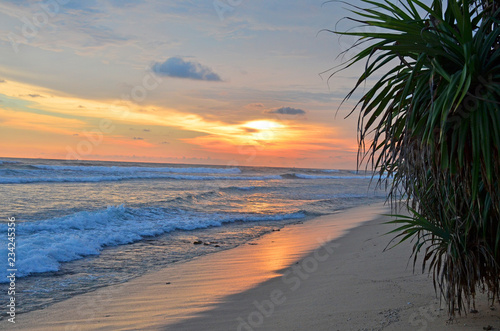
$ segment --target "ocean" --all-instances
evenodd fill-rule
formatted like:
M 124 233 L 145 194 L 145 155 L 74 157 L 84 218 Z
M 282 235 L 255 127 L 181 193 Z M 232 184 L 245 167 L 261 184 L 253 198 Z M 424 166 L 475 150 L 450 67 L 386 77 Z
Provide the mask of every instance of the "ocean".
M 53 303 L 106 286 L 118 284 L 175 263 L 182 263 L 197 256 L 235 247 L 264 234 L 294 223 L 307 221 L 317 216 L 335 213 L 343 209 L 384 201 L 387 193 L 377 187 L 370 173 L 335 169 L 312 169 L 148 163 L 30 159 L 5 159 L 0 159 L 0 214 L 3 218 L 0 225 L 0 254 L 3 265 L 0 270 L 0 281 L 6 288 L 0 292 L 0 301 L 7 302 L 8 274 L 12 266 L 8 265 L 9 219 L 15 218 L 16 314 L 44 308 Z

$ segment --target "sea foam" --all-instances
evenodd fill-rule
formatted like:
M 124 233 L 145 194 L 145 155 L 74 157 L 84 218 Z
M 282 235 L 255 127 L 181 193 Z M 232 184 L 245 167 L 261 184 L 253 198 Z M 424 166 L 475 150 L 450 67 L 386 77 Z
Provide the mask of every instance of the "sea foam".
M 51 165 L 32 165 L 32 167 L 45 170 L 66 171 L 88 172 L 111 173 L 157 172 L 172 173 L 186 173 L 209 174 L 237 174 L 241 173 L 241 170 L 237 168 L 218 168 L 196 167 L 180 168 L 182 167 L 142 167 L 110 166 L 73 166 Z
M 363 179 L 367 178 L 370 179 L 373 177 L 370 175 L 347 176 L 337 175 L 312 175 L 295 173 L 294 176 L 301 179 Z
M 196 181 L 208 180 L 278 180 L 283 178 L 279 175 L 259 176 L 207 176 L 185 175 L 179 175 L 171 174 L 173 175 L 151 174 L 144 173 L 142 174 L 119 175 L 85 176 L 80 177 L 76 176 L 60 176 L 48 177 L 44 176 L 40 177 L 35 176 L 29 177 L 0 177 L 0 184 L 18 184 L 44 182 L 54 182 L 58 183 L 65 182 L 73 182 L 77 183 L 92 182 L 120 181 L 124 180 L 143 179 L 159 179 L 182 180 L 198 180 Z
M 17 277 L 23 277 L 32 274 L 59 270 L 62 263 L 80 259 L 86 256 L 97 255 L 107 246 L 115 246 L 136 242 L 144 238 L 159 235 L 177 230 L 191 230 L 222 226 L 223 224 L 238 221 L 250 222 L 255 221 L 276 221 L 288 219 L 302 218 L 306 216 L 303 212 L 284 214 L 268 214 L 203 213 L 166 208 L 132 208 L 122 205 L 108 207 L 102 210 L 77 212 L 66 216 L 33 222 L 16 223 L 16 259 Z M 6 273 L 7 265 L 0 272 L 0 282 L 7 282 Z M 0 231 L 7 233 L 7 224 L 0 224 Z M 0 255 L 7 256 L 7 248 L 1 248 Z

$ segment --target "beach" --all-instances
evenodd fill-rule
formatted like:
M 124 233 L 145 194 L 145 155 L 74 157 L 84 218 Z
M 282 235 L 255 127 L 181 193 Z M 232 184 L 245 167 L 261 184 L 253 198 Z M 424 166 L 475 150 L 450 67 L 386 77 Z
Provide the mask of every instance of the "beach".
M 389 219 L 380 215 L 389 211 L 383 205 L 377 204 L 346 210 L 272 232 L 236 248 L 198 257 L 188 262 L 176 264 L 125 283 L 99 289 L 52 305 L 45 309 L 17 315 L 15 326 L 3 319 L 1 327 L 23 330 L 287 330 L 476 330 L 489 325 L 499 328 L 499 314 L 489 309 L 480 297 L 479 313 L 461 317 L 451 324 L 447 324 L 447 313 L 440 308 L 430 277 L 420 274 L 418 267 L 414 274 L 408 259 L 411 247 L 406 243 L 389 250 L 384 250 L 391 237 L 384 234 L 394 227 L 383 223 Z
M 500 330 L 500 5 L 500 1 L 258 1 L 228 0 L 194 1 L 129 0 L 81 1 L 57 0 L 35 1 L 0 1 L 1 46 L 0 81 L 0 295 L 0 330 L 71 331 L 75 330 L 340 331 L 418 330 L 424 331 Z
M 15 309 L 18 314 L 46 308 L 52 304 L 105 287 L 120 284 L 136 278 L 197 257 L 233 248 L 290 224 L 306 221 L 319 216 L 333 214 L 344 209 L 384 201 L 386 193 L 382 190 L 368 189 L 372 175 L 349 170 L 219 166 L 117 162 L 26 159 L 13 159 L 0 163 L 0 214 L 7 216 L 0 224 L 0 232 L 7 234 L 9 220 L 15 219 L 15 252 L 9 252 L 6 235 L 0 251 L 3 256 L 15 254 L 15 261 L 10 266 L 5 258 L 0 273 L 0 282 L 7 286 L 10 269 L 15 269 L 16 284 L 19 289 L 15 294 L 15 300 L 24 303 Z M 0 292 L 0 301 L 6 302 L 11 297 L 6 288 Z

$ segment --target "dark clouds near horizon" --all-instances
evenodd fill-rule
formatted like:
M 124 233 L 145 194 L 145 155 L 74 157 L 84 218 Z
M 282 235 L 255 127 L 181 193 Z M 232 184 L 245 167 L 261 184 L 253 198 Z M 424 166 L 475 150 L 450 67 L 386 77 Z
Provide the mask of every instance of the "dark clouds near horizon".
M 178 78 L 184 78 L 197 80 L 210 81 L 223 81 L 218 74 L 208 67 L 201 64 L 197 62 L 191 61 L 187 61 L 179 57 L 171 57 L 162 63 L 156 61 L 152 66 L 152 70 L 157 74 L 162 76 L 166 76 Z
M 307 113 L 304 110 L 290 107 L 282 107 L 280 108 L 267 111 L 267 113 L 272 114 L 294 115 L 301 115 Z

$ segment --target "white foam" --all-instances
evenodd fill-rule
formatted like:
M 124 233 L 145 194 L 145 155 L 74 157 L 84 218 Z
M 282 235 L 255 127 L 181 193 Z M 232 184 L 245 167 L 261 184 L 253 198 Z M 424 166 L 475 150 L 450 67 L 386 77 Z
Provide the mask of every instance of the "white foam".
M 142 167 L 108 166 L 72 166 L 50 165 L 33 165 L 32 167 L 45 170 L 67 171 L 88 172 L 111 173 L 149 172 L 179 173 L 217 174 L 237 174 L 241 173 L 241 170 L 237 168 L 217 168 L 195 167 L 182 168 L 174 167 Z
M 116 181 L 138 179 L 161 179 L 184 180 L 199 180 L 197 181 L 206 180 L 278 180 L 283 178 L 279 175 L 259 176 L 207 176 L 185 175 L 175 175 L 149 174 L 145 173 L 143 174 L 135 174 L 115 176 L 84 176 L 80 177 L 74 176 L 39 177 L 0 177 L 0 184 L 19 184 L 26 183 L 49 182 L 93 182 Z
M 294 174 L 297 178 L 306 179 L 362 179 L 366 178 L 371 179 L 372 177 L 371 175 L 367 176 L 364 175 L 354 176 L 330 175 L 318 175 L 298 174 Z
M 177 230 L 191 230 L 223 225 L 225 223 L 240 221 L 275 221 L 294 218 L 302 218 L 306 215 L 300 212 L 288 214 L 260 215 L 252 214 L 212 214 L 189 212 L 163 208 L 129 208 L 123 205 L 109 207 L 103 210 L 93 211 L 84 211 L 63 217 L 33 222 L 16 223 L 16 259 L 17 277 L 22 277 L 32 274 L 59 270 L 61 263 L 75 260 L 91 255 L 97 255 L 107 246 L 114 246 L 136 242 L 147 236 L 154 236 Z M 0 282 L 7 282 L 6 274 L 7 267 L 5 259 L 5 265 L 0 272 Z M 7 244 L 0 248 L 0 256 L 7 256 Z M 0 224 L 1 233 L 7 233 L 7 224 Z

